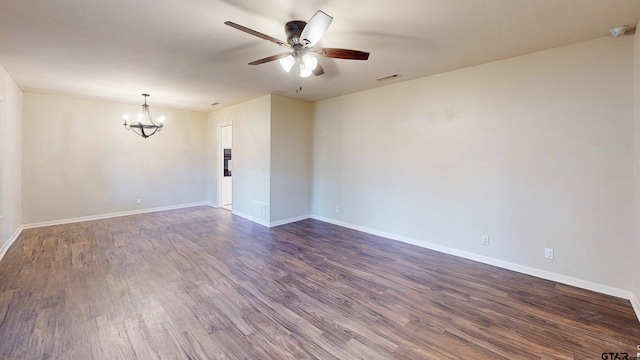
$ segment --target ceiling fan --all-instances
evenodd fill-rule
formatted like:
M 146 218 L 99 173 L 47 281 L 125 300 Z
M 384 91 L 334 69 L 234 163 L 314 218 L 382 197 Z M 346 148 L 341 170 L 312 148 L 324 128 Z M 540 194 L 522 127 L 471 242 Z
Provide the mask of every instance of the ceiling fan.
M 318 76 L 324 74 L 324 70 L 314 55 L 318 55 L 330 58 L 357 60 L 366 60 L 370 57 L 368 52 L 349 49 L 327 48 L 318 48 L 314 47 L 328 29 L 333 18 L 319 9 L 308 22 L 296 20 L 287 22 L 284 27 L 288 42 L 283 41 L 230 21 L 225 21 L 226 25 L 292 50 L 292 51 L 263 58 L 249 63 L 249 65 L 257 65 L 278 60 L 285 71 L 289 72 L 293 69 L 301 77 L 307 77 L 312 74 Z

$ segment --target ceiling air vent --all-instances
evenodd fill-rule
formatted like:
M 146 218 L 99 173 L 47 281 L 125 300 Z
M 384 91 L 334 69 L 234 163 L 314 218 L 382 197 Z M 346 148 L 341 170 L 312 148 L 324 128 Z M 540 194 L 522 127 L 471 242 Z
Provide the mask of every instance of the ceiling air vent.
M 393 75 L 384 76 L 377 79 L 376 80 L 380 82 L 382 82 L 394 79 L 399 77 L 399 75 L 397 74 L 391 74 Z

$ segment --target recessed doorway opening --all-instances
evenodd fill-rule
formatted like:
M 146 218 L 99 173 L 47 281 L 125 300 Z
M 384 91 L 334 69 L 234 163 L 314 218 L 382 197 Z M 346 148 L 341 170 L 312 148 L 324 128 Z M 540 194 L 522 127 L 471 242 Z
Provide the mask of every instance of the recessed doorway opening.
M 219 146 L 218 151 L 219 156 L 218 179 L 218 201 L 220 207 L 232 211 L 232 180 L 233 164 L 232 160 L 233 156 L 232 151 L 233 140 L 232 131 L 232 124 L 225 124 L 218 127 L 218 142 Z

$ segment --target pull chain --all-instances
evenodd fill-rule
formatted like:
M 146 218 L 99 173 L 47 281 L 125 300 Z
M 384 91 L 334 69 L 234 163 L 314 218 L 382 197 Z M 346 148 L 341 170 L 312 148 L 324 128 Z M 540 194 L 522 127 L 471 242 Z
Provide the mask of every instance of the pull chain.
M 296 93 L 297 93 L 302 91 L 301 80 L 300 75 L 298 70 L 296 73 L 295 79 L 296 77 L 296 83 L 297 81 L 298 85 L 296 88 Z

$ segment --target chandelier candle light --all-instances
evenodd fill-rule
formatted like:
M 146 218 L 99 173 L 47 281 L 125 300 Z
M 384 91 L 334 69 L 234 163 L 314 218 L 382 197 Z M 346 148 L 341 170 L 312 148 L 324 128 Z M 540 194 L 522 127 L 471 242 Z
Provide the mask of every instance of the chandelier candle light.
M 158 123 L 154 122 L 150 114 L 149 110 L 149 106 L 147 104 L 147 98 L 151 95 L 142 93 L 142 95 L 144 98 L 144 104 L 142 104 L 142 113 L 138 114 L 137 121 L 136 123 L 128 124 L 129 117 L 127 113 L 123 116 L 125 129 L 129 130 L 133 129 L 134 132 L 144 138 L 147 138 L 153 135 L 158 131 L 162 130 L 164 123 L 164 117 L 160 117 L 158 120 Z

